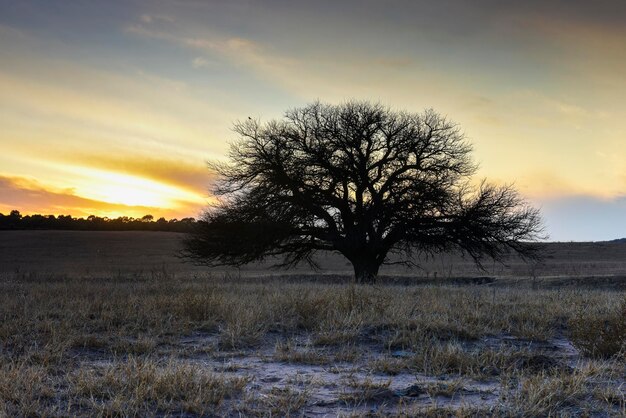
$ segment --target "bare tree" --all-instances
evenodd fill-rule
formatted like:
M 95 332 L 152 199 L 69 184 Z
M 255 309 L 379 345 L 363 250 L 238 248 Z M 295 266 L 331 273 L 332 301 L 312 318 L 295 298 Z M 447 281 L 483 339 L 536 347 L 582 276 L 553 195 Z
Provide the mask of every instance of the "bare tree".
M 367 102 L 350 102 L 338 106 L 316 103 L 287 112 L 284 119 L 263 124 L 251 119 L 236 123 L 234 129 L 240 138 L 231 145 L 229 163 L 212 162 L 209 167 L 219 175 L 212 191 L 220 203 L 207 210 L 194 232 L 186 240 L 184 253 L 197 262 L 209 265 L 240 265 L 270 256 L 282 256 L 280 266 L 288 266 L 304 261 L 314 265 L 313 254 L 321 250 L 340 252 L 353 264 L 356 281 L 363 283 L 375 282 L 380 267 L 391 253 L 398 253 L 402 263 L 410 263 L 416 253 L 432 253 L 459 248 L 479 263 L 483 255 L 498 259 L 511 250 L 525 256 L 532 256 L 533 247 L 526 242 L 539 239 L 541 228 L 540 212 L 526 205 L 511 186 L 497 187 L 484 182 L 472 187 L 471 177 L 477 169 L 470 157 L 471 148 L 458 126 L 431 110 L 418 114 L 393 111 L 380 105 Z

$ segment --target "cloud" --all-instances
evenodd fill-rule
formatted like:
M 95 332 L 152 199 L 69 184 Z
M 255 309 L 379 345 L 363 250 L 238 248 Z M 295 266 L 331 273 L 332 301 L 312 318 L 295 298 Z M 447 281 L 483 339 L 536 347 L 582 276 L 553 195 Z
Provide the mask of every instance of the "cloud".
M 9 126 L 22 135 L 27 132 L 27 143 L 34 141 L 34 137 L 45 136 L 38 141 L 37 147 L 62 140 L 62 149 L 74 144 L 83 147 L 87 140 L 92 148 L 102 148 L 117 144 L 129 148 L 142 146 L 159 146 L 197 156 L 199 151 L 206 153 L 224 149 L 220 141 L 206 141 L 211 138 L 226 138 L 230 137 L 229 122 L 235 119 L 235 113 L 229 113 L 230 101 L 217 93 L 213 94 L 220 104 L 204 101 L 183 82 L 165 79 L 141 72 L 130 74 L 115 74 L 79 66 L 37 59 L 27 60 L 31 67 L 21 66 L 10 72 L 0 69 L 0 118 L 4 132 L 0 132 L 0 140 L 12 146 L 16 139 L 9 137 Z M 28 68 L 38 68 L 47 67 L 47 74 L 32 73 Z
M 113 204 L 77 196 L 69 189 L 56 189 L 45 186 L 32 178 L 8 176 L 0 176 L 0 213 L 8 213 L 13 209 L 17 209 L 24 214 L 69 214 L 83 218 L 91 214 L 110 217 L 125 216 L 141 217 L 146 214 L 151 214 L 157 217 L 163 216 L 167 218 L 178 217 L 197 216 L 203 207 L 196 205 L 189 205 L 175 210 L 156 207 Z M 554 198 L 548 196 L 533 198 L 532 202 L 540 208 L 549 231 L 551 241 L 590 240 L 608 240 L 626 237 L 626 196 L 611 198 L 602 198 L 586 195 L 567 195 Z
M 423 69 L 417 67 L 413 58 L 399 54 L 382 53 L 374 55 L 355 48 L 344 55 L 337 55 L 336 47 L 325 48 L 320 60 L 308 54 L 306 49 L 293 51 L 283 48 L 278 44 L 244 37 L 225 34 L 211 29 L 194 27 L 174 28 L 155 27 L 136 23 L 127 27 L 127 32 L 142 37 L 165 42 L 191 51 L 195 54 L 199 52 L 204 56 L 192 60 L 192 66 L 198 68 L 206 66 L 205 56 L 215 58 L 216 68 L 220 62 L 231 66 L 237 70 L 246 72 L 257 80 L 256 85 L 269 83 L 274 89 L 274 95 L 277 88 L 290 95 L 305 100 L 320 98 L 330 101 L 336 101 L 357 97 L 375 97 L 383 99 L 396 95 L 406 95 L 406 101 L 415 103 L 415 96 L 406 85 L 414 85 L 417 79 L 429 80 L 434 82 L 420 84 L 419 88 L 423 96 L 439 94 L 444 95 L 443 90 L 452 91 L 458 87 L 449 82 L 443 82 L 448 85 L 442 89 L 440 79 L 446 77 L 433 73 L 426 74 Z M 397 73 L 393 79 L 389 79 L 388 71 L 393 69 Z
M 296 60 L 279 54 L 259 42 L 242 37 L 234 36 L 226 36 L 216 33 L 206 33 L 201 36 L 190 35 L 185 31 L 149 27 L 140 23 L 129 25 L 127 32 L 143 37 L 162 40 L 188 48 L 211 54 L 216 54 L 220 57 L 225 59 L 236 67 L 245 67 L 255 72 L 258 76 L 271 79 L 276 82 L 288 81 L 292 78 L 291 74 L 296 74 Z M 209 63 L 205 58 L 197 57 L 191 62 L 195 69 L 205 66 Z
M 3 171 L 15 176 L 33 176 L 55 185 L 92 186 L 87 175 L 48 167 L 46 163 L 75 164 L 145 178 L 204 196 L 209 178 L 202 160 L 226 155 L 226 140 L 235 137 L 229 129 L 233 120 L 244 116 L 279 117 L 284 109 L 316 99 L 334 103 L 353 98 L 380 101 L 413 112 L 429 106 L 459 122 L 476 148 L 475 156 L 483 168 L 481 175 L 517 184 L 526 195 L 539 199 L 573 196 L 618 196 L 626 193 L 624 107 L 626 6 L 625 1 L 533 0 L 522 2 L 444 0 L 439 2 L 355 0 L 339 3 L 328 0 L 310 2 L 233 0 L 226 2 L 134 2 L 131 6 L 113 1 L 96 6 L 18 2 L 7 3 L 0 16 L 0 160 Z M 74 196 L 84 189 L 54 191 L 46 184 L 45 191 Z
M 10 176 L 0 176 L 0 213 L 8 213 L 14 208 L 25 214 L 69 214 L 79 217 L 87 216 L 91 214 L 110 217 L 125 216 L 139 217 L 149 213 L 157 217 L 164 216 L 168 218 L 179 217 L 196 216 L 202 207 L 186 204 L 188 206 L 174 209 L 144 206 L 137 206 L 109 203 L 77 196 L 69 189 L 59 189 L 49 188 L 31 178 Z
M 165 184 L 171 185 L 181 189 L 187 190 L 200 196 L 206 196 L 212 176 L 202 159 L 195 163 L 191 163 L 188 159 L 136 154 L 132 155 L 114 154 L 92 154 L 84 152 L 76 152 L 69 154 L 65 153 L 54 157 L 60 161 L 66 160 L 68 164 L 72 162 L 87 166 L 149 179 Z
M 379 58 L 375 60 L 375 63 L 383 67 L 393 69 L 402 69 L 411 67 L 416 64 L 412 59 L 405 57 L 397 57 L 395 58 Z
M 144 14 L 140 16 L 140 20 L 145 23 L 161 22 L 174 22 L 174 20 L 171 16 L 163 15 L 158 15 Z
M 210 64 L 208 60 L 202 57 L 195 57 L 192 61 L 192 67 L 196 69 L 201 68 L 205 68 L 210 66 Z
M 601 27 L 605 30 L 624 29 L 623 23 L 626 18 L 626 4 L 620 0 L 603 0 L 592 2 L 584 0 L 560 0 L 547 2 L 542 0 L 529 0 L 522 2 L 500 2 L 495 9 L 498 15 L 515 15 L 535 18 L 543 20 L 546 24 L 551 21 L 553 25 L 546 25 L 554 27 L 561 23 L 574 26 L 580 28 Z

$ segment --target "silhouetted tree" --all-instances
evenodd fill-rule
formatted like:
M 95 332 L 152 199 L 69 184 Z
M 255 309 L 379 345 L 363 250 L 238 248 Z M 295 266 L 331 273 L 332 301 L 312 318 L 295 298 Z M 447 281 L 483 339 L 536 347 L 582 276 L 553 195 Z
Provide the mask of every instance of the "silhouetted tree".
M 210 168 L 220 176 L 212 192 L 220 198 L 220 203 L 209 209 L 185 243 L 185 254 L 200 263 L 211 265 L 240 265 L 269 256 L 284 256 L 283 267 L 303 261 L 313 264 L 312 255 L 320 249 L 342 253 L 352 263 L 357 282 L 374 282 L 381 265 L 387 261 L 389 253 L 398 253 L 402 262 L 411 263 L 414 253 L 433 253 L 459 248 L 479 263 L 483 255 L 498 259 L 512 250 L 526 257 L 533 256 L 533 247 L 524 242 L 538 239 L 542 229 L 539 212 L 526 204 L 511 186 L 498 187 L 482 182 L 474 187 L 470 182 L 476 168 L 470 157 L 471 148 L 458 126 L 431 110 L 418 114 L 392 111 L 380 105 L 363 102 L 352 102 L 337 106 L 316 103 L 287 112 L 284 119 L 263 124 L 251 119 L 235 124 L 235 131 L 241 137 L 231 145 L 229 163 L 210 162 Z

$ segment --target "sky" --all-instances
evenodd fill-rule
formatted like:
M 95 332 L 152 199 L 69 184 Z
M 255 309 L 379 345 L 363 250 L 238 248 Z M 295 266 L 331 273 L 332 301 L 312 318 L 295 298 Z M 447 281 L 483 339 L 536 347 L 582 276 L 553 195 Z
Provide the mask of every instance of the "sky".
M 491 0 L 393 1 L 242 1 L 59 1 L 0 1 L 0 214 L 15 209 L 28 213 L 142 217 L 146 214 L 179 218 L 198 215 L 210 199 L 208 188 L 212 180 L 205 161 L 225 158 L 229 141 L 235 140 L 232 123 L 250 116 L 265 121 L 282 117 L 285 111 L 317 100 L 337 104 L 353 99 L 379 102 L 399 110 L 417 111 L 430 107 L 458 123 L 474 146 L 474 159 L 481 165 L 477 176 L 498 183 L 513 183 L 527 200 L 542 211 L 550 241 L 608 240 L 626 236 L 626 1 L 501 1 Z

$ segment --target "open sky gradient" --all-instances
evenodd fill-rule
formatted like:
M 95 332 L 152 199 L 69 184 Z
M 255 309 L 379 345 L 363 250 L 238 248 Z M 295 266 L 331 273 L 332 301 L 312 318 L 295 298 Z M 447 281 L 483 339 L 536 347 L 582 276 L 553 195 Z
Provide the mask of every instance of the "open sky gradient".
M 204 161 L 225 156 L 233 122 L 250 116 L 264 120 L 281 117 L 285 110 L 319 100 L 336 104 L 349 99 L 368 99 L 413 112 L 432 107 L 460 124 L 474 145 L 480 176 L 501 183 L 513 183 L 531 202 L 542 209 L 551 240 L 600 240 L 626 237 L 626 1 L 501 1 L 491 0 L 395 1 L 182 1 L 0 1 L 0 213 L 16 208 L 28 213 L 116 216 L 196 216 L 207 202 L 210 177 Z

